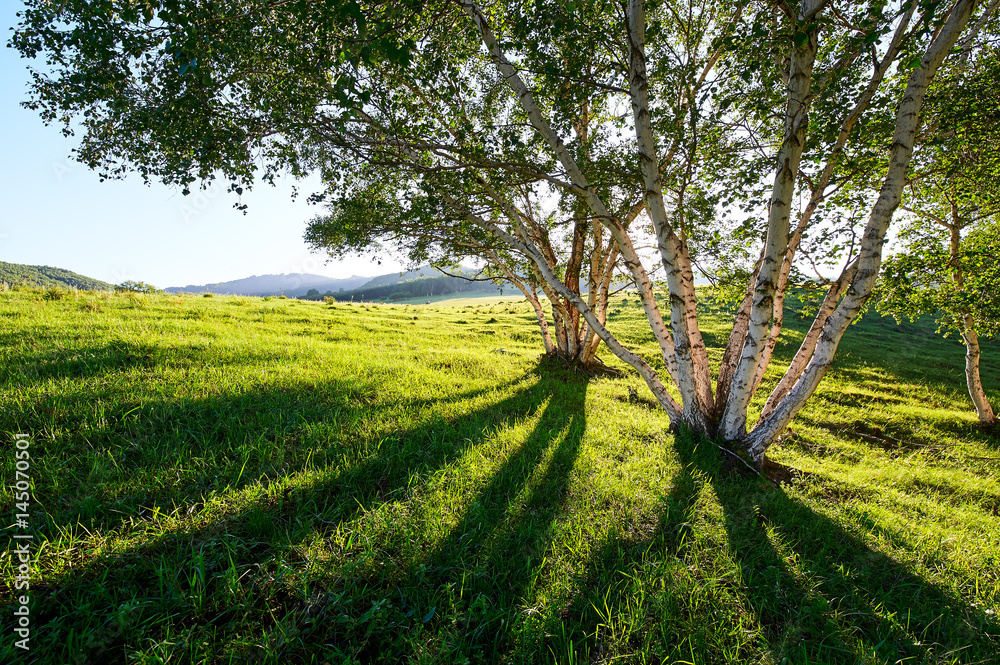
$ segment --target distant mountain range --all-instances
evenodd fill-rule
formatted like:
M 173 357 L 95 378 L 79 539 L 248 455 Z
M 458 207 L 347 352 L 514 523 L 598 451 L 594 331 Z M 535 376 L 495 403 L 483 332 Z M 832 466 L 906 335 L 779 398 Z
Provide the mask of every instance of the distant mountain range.
M 395 272 L 373 277 L 352 276 L 348 278 L 332 278 L 319 275 L 298 273 L 264 275 L 218 283 L 177 287 L 169 287 L 163 290 L 168 293 L 200 293 L 209 292 L 221 295 L 265 296 L 282 295 L 293 297 L 324 295 L 390 286 L 396 284 L 426 279 L 435 279 L 443 277 L 442 273 L 429 266 L 423 266 L 416 269 L 401 273 Z M 472 275 L 476 270 L 464 268 L 457 273 Z M 492 286 L 487 284 L 484 288 Z
M 291 297 L 304 295 L 312 289 L 322 292 L 354 289 L 369 281 L 371 277 L 355 276 L 337 279 L 319 275 L 299 273 L 287 273 L 255 276 L 224 282 L 201 285 L 189 285 L 181 287 L 169 287 L 163 290 L 168 293 L 202 293 L 207 292 L 223 295 L 263 296 L 284 295 Z
M 24 284 L 41 287 L 74 288 L 84 290 L 113 290 L 113 285 L 64 269 L 47 266 L 38 266 L 0 262 L 0 282 L 4 282 L 11 286 Z
M 346 278 L 332 278 L 320 275 L 299 273 L 260 275 L 225 282 L 165 288 L 166 293 L 212 293 L 223 295 L 305 297 L 318 300 L 327 295 L 345 299 L 371 299 L 432 296 L 464 292 L 486 292 L 499 291 L 499 287 L 489 282 L 472 282 L 444 275 L 430 266 L 423 266 L 414 270 L 389 273 L 373 277 L 353 276 Z M 0 262 L 0 281 L 12 285 L 26 284 L 43 287 L 74 288 L 84 290 L 114 290 L 114 285 L 59 268 Z M 476 269 L 460 268 L 452 274 L 475 275 Z
M 477 270 L 468 268 L 460 268 L 445 275 L 432 268 L 427 266 L 400 274 L 392 274 L 375 277 L 363 285 L 352 290 L 320 292 L 314 289 L 301 297 L 311 300 L 320 300 L 327 297 L 342 301 L 355 301 L 402 302 L 416 299 L 469 296 L 474 294 L 478 296 L 502 293 L 501 287 L 490 281 L 471 281 L 456 275 L 472 278 L 477 275 Z
M 395 284 L 426 278 L 437 278 L 442 276 L 441 272 L 429 266 L 423 266 L 410 271 L 399 273 L 391 273 L 374 277 L 357 287 L 370 288 Z M 452 274 L 465 274 L 472 275 L 476 271 L 468 269 L 462 269 Z

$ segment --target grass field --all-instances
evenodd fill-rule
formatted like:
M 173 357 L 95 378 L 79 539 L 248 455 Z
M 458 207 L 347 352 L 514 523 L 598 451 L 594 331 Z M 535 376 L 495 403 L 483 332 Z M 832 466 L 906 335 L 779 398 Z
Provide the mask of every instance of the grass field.
M 14 523 L 14 434 L 30 434 L 32 564 L 29 652 L 14 647 L 15 544 L 0 553 L 0 662 L 53 664 L 184 663 L 999 663 L 1000 654 L 1000 440 L 979 430 L 964 388 L 960 344 L 934 336 L 932 324 L 896 326 L 890 319 L 870 318 L 849 330 L 833 369 L 771 457 L 802 472 L 782 487 L 722 472 L 714 445 L 671 433 L 638 377 L 588 379 L 542 359 L 534 316 L 524 301 L 441 306 L 362 306 L 264 298 L 75 294 L 22 290 L 0 294 L 0 427 L 3 524 Z M 656 351 L 634 296 L 616 297 L 609 316 L 613 328 L 652 359 Z M 992 399 L 1000 402 L 1000 347 L 986 344 L 983 376 Z M 791 326 L 775 357 L 787 363 L 807 324 L 790 316 Z M 725 343 L 726 313 L 706 311 L 709 346 Z
M 494 292 L 469 292 L 462 294 L 448 294 L 440 296 L 432 296 L 401 300 L 398 304 L 425 305 L 429 300 L 431 304 L 451 307 L 473 305 L 488 305 L 503 302 L 515 302 L 525 300 L 522 294 L 513 295 L 509 292 L 504 294 Z

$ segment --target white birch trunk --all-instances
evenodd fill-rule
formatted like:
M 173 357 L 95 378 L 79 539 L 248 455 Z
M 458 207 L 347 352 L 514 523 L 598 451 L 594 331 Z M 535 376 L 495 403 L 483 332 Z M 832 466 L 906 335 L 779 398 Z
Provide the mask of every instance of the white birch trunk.
M 974 316 L 966 312 L 962 317 L 961 335 L 966 348 L 965 365 L 965 372 L 968 392 L 973 402 L 979 420 L 983 425 L 991 426 L 996 423 L 996 418 L 982 385 L 979 368 L 981 354 Z M 958 212 L 957 206 L 952 202 L 950 223 L 937 219 L 948 228 L 950 236 L 949 251 L 950 264 L 953 269 L 952 279 L 958 292 L 964 291 L 964 275 L 961 265 L 961 231 L 965 225 Z
M 709 416 L 713 407 L 710 383 L 698 382 L 699 375 L 707 375 L 695 368 L 696 353 L 692 343 L 691 320 L 696 318 L 696 312 L 688 313 L 691 304 L 685 293 L 684 270 L 680 263 L 682 249 L 678 238 L 669 222 L 663 197 L 660 167 L 649 112 L 649 101 L 644 52 L 645 12 L 643 0 L 630 0 L 628 13 L 629 35 L 629 88 L 635 124 L 638 154 L 644 181 L 646 202 L 656 234 L 660 256 L 666 271 L 671 313 L 671 325 L 674 335 L 674 352 L 678 367 L 678 386 L 681 392 L 685 419 L 688 425 L 704 433 L 710 432 Z
M 983 425 L 992 426 L 996 425 L 997 421 L 995 414 L 986 394 L 981 381 L 979 366 L 981 353 L 977 333 L 974 326 L 974 321 L 972 315 L 965 315 L 964 321 L 965 328 L 961 334 L 966 347 L 966 356 L 965 371 L 969 393 L 975 407 L 978 418 Z
M 719 434 L 726 440 L 740 440 L 746 433 L 746 412 L 751 397 L 755 377 L 774 310 L 774 295 L 780 270 L 786 253 L 790 226 L 790 216 L 795 180 L 805 143 L 812 73 L 817 50 L 817 28 L 813 26 L 807 30 L 803 45 L 793 44 L 791 53 L 784 135 L 777 157 L 777 167 L 769 209 L 768 228 L 764 254 L 756 282 L 747 331 L 720 421 Z M 796 30 L 806 30 L 804 17 L 814 12 L 820 4 L 814 1 L 803 3 Z
M 556 349 L 551 336 L 546 316 L 534 288 L 527 285 L 515 275 L 493 251 L 486 251 L 487 255 L 513 285 L 521 291 L 532 306 L 535 312 L 546 353 L 553 353 Z
M 763 253 L 758 260 L 747 284 L 745 295 L 735 313 L 733 328 L 729 335 L 720 365 L 716 388 L 716 420 L 720 416 L 722 410 L 727 402 L 732 380 L 738 361 L 739 353 L 743 346 L 749 324 L 749 318 L 753 299 L 754 287 L 763 257 Z
M 906 35 L 912 15 L 916 8 L 915 3 L 902 16 L 884 55 L 872 75 L 868 84 L 849 115 L 843 122 L 827 162 L 811 191 L 809 202 L 802 213 L 789 241 L 776 288 L 772 326 L 755 375 L 752 392 L 756 391 L 765 374 L 783 326 L 783 303 L 793 260 L 813 214 L 823 200 L 834 170 L 842 155 L 853 128 L 867 108 L 881 84 L 888 69 L 895 60 Z
M 674 362 L 674 343 L 656 304 L 652 284 L 626 231 L 610 212 L 594 190 L 563 142 L 551 127 L 537 106 L 532 94 L 504 54 L 486 18 L 475 0 L 460 0 L 461 4 L 472 20 L 498 71 L 514 93 L 532 126 L 547 143 L 569 176 L 575 193 L 585 201 L 598 220 L 608 228 L 618 245 L 623 261 L 635 280 L 647 319 L 667 364 Z
M 958 0 L 946 21 L 923 56 L 920 66 L 912 72 L 898 110 L 888 169 L 882 188 L 866 225 L 858 261 L 857 271 L 844 298 L 824 324 L 811 359 L 795 384 L 767 417 L 760 420 L 754 430 L 744 438 L 743 443 L 753 462 L 761 464 L 767 447 L 787 425 L 815 390 L 831 363 L 842 335 L 870 296 L 878 274 L 885 235 L 894 213 L 899 204 L 911 157 L 921 108 L 927 88 L 943 60 L 956 43 L 971 15 L 975 0 Z
M 667 413 L 674 427 L 684 421 L 681 408 L 666 389 L 655 370 L 639 356 L 625 348 L 600 322 L 594 312 L 579 295 L 566 287 L 550 269 L 537 247 L 516 238 L 501 228 L 469 212 L 465 212 L 468 219 L 482 228 L 490 232 L 509 245 L 519 250 L 533 261 L 550 287 L 571 302 L 583 316 L 589 325 L 615 355 L 634 368 L 645 381 L 657 400 Z M 449 202 L 458 210 L 462 209 L 453 199 Z
M 688 335 L 691 343 L 693 368 L 702 411 L 709 422 L 714 422 L 715 405 L 713 392 L 711 367 L 706 346 L 699 325 L 697 315 L 697 301 L 693 271 L 685 235 L 682 229 L 679 233 L 679 264 L 681 271 L 682 296 L 684 300 L 684 315 L 686 319 Z
M 826 320 L 836 307 L 845 288 L 853 279 L 856 269 L 856 262 L 849 266 L 837 281 L 831 285 L 809 330 L 803 340 L 793 359 L 777 385 L 770 394 L 761 413 L 760 419 L 766 418 L 774 409 L 776 405 L 788 392 L 804 371 L 813 353 Z

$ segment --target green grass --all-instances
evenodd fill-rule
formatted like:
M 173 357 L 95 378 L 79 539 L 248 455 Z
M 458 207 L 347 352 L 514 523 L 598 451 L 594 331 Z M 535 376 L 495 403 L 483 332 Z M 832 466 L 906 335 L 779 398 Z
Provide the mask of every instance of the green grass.
M 771 456 L 803 473 L 783 487 L 722 472 L 714 445 L 670 432 L 636 376 L 589 379 L 541 359 L 534 315 L 524 301 L 432 306 L 325 304 L 282 299 L 153 295 L 63 294 L 22 289 L 0 294 L 0 437 L 31 434 L 34 552 L 30 652 L 14 649 L 12 585 L 16 562 L 8 549 L 0 555 L 0 663 L 808 663 L 997 663 L 1000 650 L 1000 442 L 979 430 L 964 390 L 960 344 L 934 336 L 932 324 L 897 326 L 887 319 L 870 318 L 850 330 L 831 373 Z M 656 351 L 634 296 L 618 297 L 611 308 L 611 326 L 653 360 Z M 13 516 L 14 446 L 0 448 L 1 514 Z M 1000 348 L 985 348 L 983 377 L 994 401 L 1000 399 Z M 725 343 L 726 313 L 706 311 L 709 345 Z M 776 356 L 787 363 L 807 323 L 790 317 L 792 325 Z
M 466 292 L 459 294 L 454 293 L 436 296 L 427 296 L 400 300 L 397 304 L 425 305 L 429 300 L 432 304 L 444 306 L 489 305 L 505 302 L 515 302 L 524 300 L 523 295 L 504 295 L 494 292 Z

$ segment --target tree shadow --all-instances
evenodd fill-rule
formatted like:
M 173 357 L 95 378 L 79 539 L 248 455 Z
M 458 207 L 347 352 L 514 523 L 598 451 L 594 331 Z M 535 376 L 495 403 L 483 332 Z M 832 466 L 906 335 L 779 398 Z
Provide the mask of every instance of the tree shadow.
M 441 590 L 457 587 L 461 590 L 458 602 L 442 594 L 442 601 L 451 600 L 452 613 L 461 616 L 463 623 L 451 646 L 456 652 L 475 653 L 487 662 L 499 662 L 519 639 L 531 641 L 531 637 L 512 634 L 510 628 L 518 624 L 520 613 L 531 612 L 531 590 L 538 578 L 542 574 L 557 519 L 566 507 L 570 473 L 577 459 L 586 429 L 585 404 L 588 378 L 566 371 L 560 377 L 564 384 L 555 388 L 559 395 L 550 400 L 533 430 L 515 452 L 510 455 L 482 488 L 461 520 L 423 561 L 415 566 L 398 590 L 402 597 L 419 589 L 434 588 Z M 548 459 L 543 471 L 539 467 L 548 453 Z
M 146 370 L 180 361 L 185 367 L 198 369 L 231 365 L 242 366 L 250 360 L 254 362 L 275 362 L 283 360 L 285 356 L 278 353 L 265 353 L 256 349 L 250 357 L 243 351 L 231 351 L 199 344 L 187 344 L 181 347 L 168 347 L 125 339 L 117 339 L 104 344 L 53 349 L 49 348 L 20 354 L 18 366 L 13 365 L 0 369 L 0 381 L 15 372 L 21 375 L 19 379 L 37 383 L 49 380 L 95 378 L 133 369 Z
M 800 412 L 793 423 L 798 422 L 813 428 L 827 431 L 834 437 L 842 441 L 862 444 L 873 449 L 881 449 L 893 457 L 916 452 L 937 456 L 944 454 L 953 445 L 950 439 L 978 446 L 984 451 L 994 451 L 1000 448 L 1000 428 L 984 426 L 975 419 L 939 418 L 931 422 L 923 421 L 923 432 L 916 432 L 909 421 L 890 418 L 856 417 L 852 419 L 836 421 L 815 412 Z M 963 453 L 956 453 L 957 463 L 967 469 L 969 460 L 997 461 L 995 457 L 974 456 L 963 461 Z M 817 401 L 831 403 L 836 410 L 836 405 L 843 404 L 843 400 L 820 395 Z M 795 431 L 792 441 L 800 440 L 808 450 L 809 437 Z M 869 415 L 865 412 L 859 411 L 854 416 Z
M 503 400 L 464 412 L 458 419 L 432 415 L 422 425 L 404 430 L 393 429 L 391 418 L 398 409 L 434 406 L 433 401 L 383 399 L 376 381 L 325 379 L 323 383 L 294 386 L 257 386 L 198 399 L 122 400 L 110 385 L 106 394 L 64 392 L 60 395 L 22 401 L 4 414 L 12 431 L 27 431 L 41 437 L 51 433 L 53 442 L 34 453 L 45 470 L 48 457 L 58 460 L 37 482 L 36 495 L 47 503 L 46 513 L 32 525 L 40 536 L 53 536 L 58 528 L 77 524 L 90 531 L 112 531 L 129 521 L 151 519 L 202 505 L 206 497 L 258 484 L 264 487 L 307 469 L 317 470 L 345 466 L 339 473 L 326 474 L 328 487 L 362 488 L 345 494 L 346 505 L 353 511 L 407 487 L 411 473 L 426 473 L 454 459 L 492 427 L 500 427 L 534 413 L 547 397 L 528 385 L 539 378 L 537 368 L 501 384 L 449 396 L 447 403 L 479 400 L 483 395 L 522 385 L 526 388 Z M 85 365 L 91 370 L 116 367 L 122 352 L 118 348 L 99 356 L 109 363 Z M 383 414 L 386 422 L 375 428 L 363 424 Z M 176 477 L 164 479 L 165 469 L 177 469 Z M 75 365 L 71 363 L 62 376 L 76 375 Z M 10 496 L 0 506 L 9 506 Z
M 586 429 L 584 410 L 588 378 L 552 366 L 535 388 L 547 401 L 531 432 L 521 439 L 465 502 L 464 513 L 421 555 L 399 551 L 399 542 L 380 542 L 378 557 L 383 562 L 402 561 L 402 570 L 388 575 L 382 564 L 375 570 L 364 569 L 346 584 L 359 591 L 333 608 L 326 605 L 310 622 L 323 624 L 311 636 L 363 662 L 402 662 L 420 650 L 427 636 L 437 635 L 439 651 L 428 662 L 461 662 L 469 656 L 482 663 L 500 662 L 522 643 L 536 638 L 520 631 L 522 614 L 532 612 L 532 590 L 546 571 L 545 565 L 559 517 L 567 505 L 570 474 L 577 459 Z M 302 604 L 290 607 L 287 621 L 300 627 L 309 621 Z M 336 612 L 349 611 L 361 616 L 361 622 L 330 621 Z M 369 610 L 378 608 L 379 616 L 371 618 Z M 427 543 L 412 543 L 421 549 Z
M 612 648 L 668 661 L 679 660 L 699 662 L 749 662 L 768 652 L 772 662 L 806 663 L 913 662 L 988 662 L 1000 650 L 1000 624 L 980 608 L 969 605 L 885 554 L 869 547 L 856 535 L 767 480 L 741 477 L 708 451 L 716 447 L 684 432 L 674 438 L 681 465 L 670 496 L 664 499 L 661 524 L 647 539 L 638 540 L 617 536 L 602 544 L 593 558 L 581 590 L 591 590 L 569 608 L 576 642 L 552 645 L 553 653 L 576 652 L 577 658 L 600 658 Z M 691 506 L 708 496 L 716 496 L 722 515 L 725 539 L 706 564 L 704 543 L 689 554 Z M 670 579 L 679 589 L 666 588 L 657 604 L 648 599 L 645 605 L 656 608 L 637 618 L 635 590 L 626 583 L 611 585 L 610 580 L 644 575 L 644 588 L 655 588 L 656 577 Z M 726 617 L 690 611 L 691 598 L 681 598 L 691 586 L 697 594 L 714 585 L 718 587 L 700 599 L 713 605 L 726 598 L 739 606 Z M 614 645 L 614 623 L 625 619 L 646 624 L 625 643 Z M 747 609 L 753 614 L 753 637 L 740 640 L 734 624 Z M 740 572 L 736 580 L 712 579 L 731 566 L 730 557 Z
M 537 426 L 485 484 L 466 514 L 407 577 L 385 576 L 366 580 L 348 602 L 355 608 L 394 592 L 401 604 L 399 614 L 407 612 L 406 597 L 431 585 L 446 595 L 459 578 L 469 580 L 470 645 L 479 648 L 487 636 L 497 654 L 504 646 L 495 625 L 476 625 L 472 617 L 485 606 L 513 608 L 527 588 L 549 541 L 548 532 L 563 504 L 566 482 L 585 430 L 583 411 L 587 382 L 548 367 L 537 367 L 509 382 L 518 392 L 452 418 L 438 417 L 410 430 L 391 430 L 355 432 L 351 424 L 379 409 L 390 411 L 393 405 L 371 403 L 368 387 L 332 380 L 321 395 L 304 385 L 301 391 L 277 388 L 203 400 L 144 405 L 139 423 L 157 422 L 182 431 L 222 422 L 219 432 L 199 432 L 228 465 L 205 463 L 217 476 L 192 478 L 163 489 L 132 487 L 136 494 L 99 499 L 87 522 L 89 532 L 133 534 L 132 543 L 78 563 L 34 586 L 33 622 L 58 644 L 80 598 L 101 597 L 99 614 L 111 615 L 124 604 L 148 605 L 146 618 L 158 616 L 157 604 L 184 606 L 193 589 L 187 581 L 193 556 L 209 559 L 206 576 L 217 578 L 227 555 L 238 565 L 262 568 L 289 555 L 300 542 L 333 531 L 388 502 L 403 501 L 440 470 L 497 431 L 538 415 Z M 322 445 L 300 433 L 281 447 L 300 447 L 280 466 L 256 459 L 249 469 L 233 435 L 245 431 L 253 411 L 267 411 L 264 434 L 287 435 L 289 421 L 348 433 Z M 392 629 L 366 636 L 338 630 L 336 621 L 330 626 L 311 624 L 317 638 L 355 653 L 380 654 L 400 635 Z M 205 519 L 197 519 L 203 497 L 282 482 L 301 471 L 310 471 L 279 493 L 270 492 Z M 124 630 L 83 649 L 84 662 L 123 662 L 130 632 Z M 37 531 L 56 539 L 55 527 L 81 521 L 80 499 L 52 511 L 52 524 Z M 187 621 L 212 630 L 232 620 L 231 610 L 218 607 Z M 170 527 L 157 522 L 163 515 L 145 513 L 149 526 L 124 520 L 148 504 L 181 519 Z M 256 610 L 268 625 L 275 626 L 275 598 L 261 599 Z M 293 622 L 307 602 L 300 598 L 280 598 Z M 557 439 L 544 473 L 535 469 Z M 485 390 L 464 393 L 468 400 L 481 399 Z M 111 572 L 116 589 L 102 584 Z M 180 507 L 195 511 L 188 521 Z M 496 571 L 502 571 L 503 584 L 497 585 Z M 145 462 L 139 458 L 125 461 L 138 466 Z
M 636 662 L 704 662 L 713 662 L 719 658 L 712 648 L 715 617 L 683 615 L 690 610 L 672 601 L 694 590 L 674 588 L 678 581 L 677 569 L 698 568 L 698 535 L 695 525 L 697 506 L 708 483 L 708 473 L 717 473 L 718 461 L 714 444 L 699 446 L 700 440 L 688 430 L 674 433 L 675 449 L 685 451 L 678 459 L 679 468 L 671 480 L 669 494 L 661 497 L 654 526 L 643 534 L 614 532 L 593 548 L 586 571 L 578 585 L 579 593 L 551 621 L 564 624 L 546 640 L 545 646 L 557 662 L 605 662 L 629 653 Z M 643 596 L 636 586 L 659 591 L 660 601 Z
M 404 431 L 392 428 L 392 412 L 401 405 L 374 398 L 375 386 L 352 381 L 279 388 L 256 388 L 240 394 L 146 405 L 130 416 L 131 405 L 119 405 L 105 442 L 109 447 L 145 428 L 150 437 L 173 431 L 199 431 L 203 449 L 215 445 L 219 463 L 206 459 L 204 474 L 99 503 L 88 528 L 108 533 L 123 526 L 122 515 L 152 501 L 166 512 L 202 501 L 205 492 L 232 493 L 259 485 L 262 492 L 222 512 L 164 527 L 150 514 L 148 530 L 132 524 L 133 542 L 74 564 L 34 589 L 33 621 L 53 644 L 73 639 L 71 620 L 81 598 L 96 599 L 88 611 L 108 621 L 125 605 L 139 607 L 134 625 L 176 613 L 192 636 L 210 630 L 223 643 L 255 620 L 254 634 L 288 631 L 298 642 L 275 640 L 268 662 L 326 656 L 328 648 L 366 662 L 396 662 L 419 650 L 421 641 L 438 640 L 437 663 L 467 656 L 484 663 L 513 659 L 539 643 L 561 661 L 578 652 L 598 661 L 613 649 L 677 660 L 744 662 L 768 653 L 776 661 L 845 663 L 943 657 L 950 653 L 993 654 L 1000 637 L 995 620 L 964 604 L 781 489 L 724 472 L 714 445 L 682 432 L 674 440 L 680 466 L 650 530 L 617 534 L 595 547 L 583 578 L 572 582 L 577 595 L 538 623 L 522 619 L 546 604 L 535 595 L 546 575 L 560 574 L 546 564 L 571 492 L 569 479 L 585 434 L 586 377 L 542 366 L 512 380 L 516 393 L 451 418 L 437 417 Z M 421 553 L 399 551 L 399 541 L 377 541 L 362 552 L 337 551 L 337 577 L 322 577 L 305 596 L 277 587 L 280 575 L 298 575 L 311 566 L 303 544 L 336 533 L 361 516 L 413 496 L 439 471 L 498 431 L 528 418 L 538 418 L 530 433 L 510 448 L 439 539 L 415 544 Z M 201 582 L 220 598 L 226 557 L 250 579 L 232 608 L 218 603 L 191 610 L 198 581 L 187 581 L 198 556 L 208 560 Z M 87 662 L 121 663 L 132 633 L 124 629 L 85 648 Z M 696 527 L 701 501 L 716 501 L 721 519 L 716 551 L 707 552 Z M 262 459 L 242 437 L 248 428 L 281 440 L 286 460 Z M 638 616 L 629 644 L 616 644 L 615 624 Z M 754 635 L 740 637 L 723 623 L 743 613 Z M 170 463 L 128 452 L 122 460 L 136 468 Z M 81 517 L 74 498 L 54 514 L 59 522 Z M 663 597 L 639 603 L 630 579 Z M 374 413 L 385 418 L 384 426 L 359 428 L 357 424 Z M 453 399 L 480 400 L 488 390 L 473 390 Z M 308 470 L 280 492 L 263 491 Z M 720 619 L 715 613 L 722 601 L 737 608 Z M 238 660 L 253 661 L 246 646 L 233 648 Z M 433 406 L 434 401 L 405 400 L 405 406 Z M 0 621 L 1 633 L 12 628 L 8 619 Z M 724 573 L 711 580 L 711 566 Z M 549 660 L 544 650 L 534 660 Z

